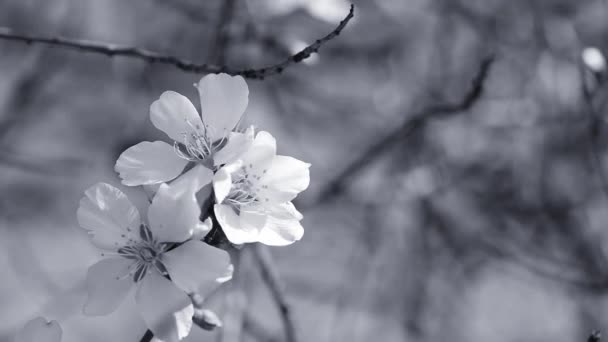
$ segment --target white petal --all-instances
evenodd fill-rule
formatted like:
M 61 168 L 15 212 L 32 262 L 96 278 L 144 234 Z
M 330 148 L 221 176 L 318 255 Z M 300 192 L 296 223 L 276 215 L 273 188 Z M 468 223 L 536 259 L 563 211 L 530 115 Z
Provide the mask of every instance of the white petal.
M 273 160 L 271 166 L 263 176 L 260 182 L 268 187 L 260 192 L 260 196 L 267 198 L 273 201 L 281 203 L 293 200 L 299 193 L 307 188 L 310 181 L 309 170 L 310 164 L 306 163 L 294 158 L 286 156 L 276 156 Z
M 247 208 L 242 208 L 239 214 L 240 224 L 241 229 L 248 231 L 253 231 L 258 232 L 266 225 L 267 215 L 257 208 L 251 207 Z
M 198 164 L 179 177 L 170 184 L 171 188 L 181 193 L 196 193 L 203 187 L 211 182 L 213 178 L 213 173 L 211 170 L 200 164 Z
M 114 311 L 124 300 L 134 283 L 133 277 L 129 275 L 129 267 L 134 261 L 123 258 L 108 258 L 100 261 L 90 267 L 88 271 L 86 280 L 88 296 L 83 312 L 87 315 L 94 316 L 106 315 Z
M 204 239 L 209 232 L 210 232 L 213 227 L 213 223 L 211 217 L 207 217 L 206 221 L 201 222 L 199 221 L 196 226 L 193 233 L 192 239 L 196 240 L 200 240 Z
M 138 210 L 120 190 L 106 183 L 98 183 L 85 191 L 85 196 L 80 200 L 80 204 L 77 212 L 77 216 L 80 226 L 89 231 L 93 244 L 100 248 L 113 250 L 121 247 L 131 240 L 137 241 L 140 239 L 138 234 L 141 221 Z
M 174 179 L 182 172 L 188 161 L 177 155 L 173 146 L 161 141 L 153 142 L 142 142 L 129 148 L 122 153 L 118 159 L 115 166 L 115 171 L 118 172 L 123 184 L 130 186 L 134 186 L 164 182 Z
M 229 205 L 217 204 L 214 207 L 214 212 L 219 223 L 222 229 L 229 241 L 235 244 L 242 244 L 257 241 L 258 230 L 246 230 L 241 227 L 241 222 L 239 217 Z
M 190 193 L 184 194 L 180 191 L 176 191 L 166 184 L 162 184 L 153 199 L 148 211 L 148 220 L 153 236 L 160 242 L 181 242 L 186 240 L 191 237 L 195 228 L 199 221 L 200 209 L 194 193 Z
M 249 127 L 245 133 L 233 132 L 230 134 L 226 144 L 223 148 L 214 154 L 214 165 L 217 166 L 230 163 L 234 161 L 243 155 L 253 145 L 254 137 L 254 131 L 253 127 Z
M 299 221 L 303 219 L 303 215 L 299 212 L 291 202 L 285 202 L 285 203 L 266 205 L 265 208 L 269 215 L 279 219 L 286 220 L 295 220 Z
M 272 246 L 283 246 L 291 244 L 301 239 L 304 233 L 304 230 L 298 220 L 287 220 L 279 219 L 275 217 L 269 216 L 265 226 L 261 231 L 257 240 L 261 243 Z
M 180 288 L 187 293 L 198 293 L 204 297 L 220 283 L 217 280 L 225 275 L 230 263 L 230 258 L 227 252 L 209 245 L 204 242 L 195 240 L 191 240 L 164 254 L 162 261 L 168 271 L 172 281 Z
M 232 76 L 225 74 L 209 74 L 202 78 L 198 85 L 198 89 L 201 101 L 203 123 L 208 127 L 208 131 L 213 141 L 227 136 L 235 127 L 240 120 L 248 104 L 248 96 L 249 92 L 248 87 L 244 79 L 240 76 Z
M 144 320 L 147 326 L 153 333 L 156 338 L 165 342 L 176 342 L 186 337 L 190 332 L 192 325 L 192 318 L 194 310 L 191 300 L 186 293 L 179 289 L 170 281 L 162 276 L 157 272 L 151 272 L 144 277 L 136 294 L 136 301 L 138 309 Z
M 55 321 L 46 322 L 48 321 L 42 317 L 38 317 L 27 322 L 17 335 L 15 342 L 61 342 L 62 330 L 59 324 Z
M 215 198 L 217 203 L 222 203 L 226 197 L 229 193 L 232 187 L 232 180 L 231 173 L 228 168 L 222 166 L 216 173 L 213 178 L 213 186 Z
M 243 164 L 247 169 L 248 172 L 255 175 L 262 176 L 264 170 L 269 169 L 276 154 L 276 141 L 270 133 L 263 131 L 258 132 L 250 149 L 242 156 Z
M 183 142 L 185 134 L 196 132 L 203 135 L 203 128 L 201 119 L 196 109 L 188 98 L 178 93 L 171 91 L 165 91 L 150 107 L 150 118 L 154 126 L 168 135 L 173 140 L 179 142 Z

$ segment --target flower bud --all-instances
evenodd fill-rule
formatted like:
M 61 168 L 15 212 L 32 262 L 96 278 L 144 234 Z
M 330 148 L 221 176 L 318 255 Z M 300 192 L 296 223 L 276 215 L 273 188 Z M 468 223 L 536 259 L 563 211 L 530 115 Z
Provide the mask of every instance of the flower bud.
M 594 47 L 586 47 L 582 52 L 581 56 L 584 64 L 590 70 L 595 73 L 604 73 L 606 70 L 606 61 L 604 56 L 598 48 Z
M 211 331 L 218 327 L 222 327 L 222 322 L 215 312 L 207 309 L 199 309 L 195 311 L 193 318 L 193 322 L 203 329 L 206 330 Z

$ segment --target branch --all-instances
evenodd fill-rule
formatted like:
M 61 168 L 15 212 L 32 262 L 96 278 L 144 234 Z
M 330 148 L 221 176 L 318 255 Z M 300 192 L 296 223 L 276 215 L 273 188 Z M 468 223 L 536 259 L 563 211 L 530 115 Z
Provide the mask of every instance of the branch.
M 153 337 L 154 337 L 152 332 L 149 330 L 147 330 L 140 340 L 140 342 L 148 342 L 152 341 Z
M 334 177 L 321 192 L 314 203 L 324 202 L 342 193 L 345 187 L 351 179 L 366 167 L 380 157 L 395 144 L 406 139 L 417 129 L 425 125 L 429 120 L 447 117 L 470 109 L 482 95 L 485 81 L 495 58 L 492 54 L 482 60 L 476 74 L 472 80 L 470 88 L 459 102 L 453 103 L 429 105 L 423 108 L 395 130 L 384 137 L 369 147 Z
M 600 331 L 593 331 L 589 337 L 587 341 L 588 342 L 600 342 L 601 338 L 601 336 Z
M 260 80 L 270 76 L 280 74 L 288 67 L 301 62 L 317 52 L 326 43 L 339 35 L 354 16 L 354 5 L 351 5 L 349 13 L 332 32 L 303 49 L 297 53 L 274 65 L 256 69 L 235 69 L 225 66 L 209 64 L 199 64 L 173 56 L 134 47 L 103 44 L 91 41 L 65 38 L 60 36 L 50 37 L 44 37 L 18 33 L 8 27 L 0 27 L 0 39 L 22 42 L 28 44 L 43 44 L 105 55 L 109 57 L 119 56 L 139 59 L 149 63 L 154 63 L 170 65 L 185 72 L 198 74 L 211 73 L 226 73 L 232 75 L 240 75 L 246 78 Z
M 607 200 L 608 200 L 608 180 L 605 174 L 601 158 L 600 140 L 603 123 L 603 118 L 598 114 L 602 111 L 596 109 L 594 103 L 594 98 L 601 86 L 600 79 L 596 78 L 598 83 L 594 89 L 587 84 L 585 77 L 590 71 L 586 70 L 583 60 L 580 63 L 581 89 L 583 104 L 583 110 L 589 119 L 587 141 L 588 149 L 591 161 L 591 165 L 597 175 L 600 185 L 600 189 Z
M 291 316 L 291 310 L 285 295 L 283 291 L 283 287 L 280 281 L 278 273 L 267 248 L 264 245 L 258 244 L 254 246 L 254 254 L 260 266 L 263 279 L 269 288 L 277 306 L 278 306 L 285 330 L 286 342 L 297 342 L 297 336 L 294 322 Z

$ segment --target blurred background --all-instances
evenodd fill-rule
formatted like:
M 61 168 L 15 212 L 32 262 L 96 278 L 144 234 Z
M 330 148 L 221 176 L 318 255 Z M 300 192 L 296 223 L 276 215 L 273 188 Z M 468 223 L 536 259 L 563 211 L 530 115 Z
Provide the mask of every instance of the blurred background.
M 296 205 L 304 214 L 305 238 L 294 245 L 270 250 L 284 288 L 299 341 L 439 341 L 470 342 L 585 341 L 591 330 L 608 328 L 608 182 L 608 155 L 604 116 L 608 93 L 601 63 L 582 64 L 580 54 L 588 45 L 608 50 L 608 2 L 599 0 L 356 0 L 356 16 L 340 36 L 323 46 L 319 54 L 264 81 L 249 81 L 250 101 L 245 120 L 276 135 L 280 152 L 312 163 L 310 188 L 298 197 Z M 194 84 L 201 76 L 128 58 L 107 56 L 0 40 L 0 341 L 9 341 L 26 320 L 41 314 L 62 324 L 65 342 L 138 341 L 146 329 L 130 300 L 111 316 L 94 318 L 81 316 L 86 268 L 100 257 L 76 222 L 76 208 L 84 190 L 98 181 L 120 186 L 113 168 L 116 158 L 126 148 L 142 140 L 166 139 L 149 121 L 149 105 L 165 90 L 176 90 L 199 104 Z M 253 68 L 274 64 L 333 30 L 348 11 L 349 3 L 338 0 L 0 0 L 0 25 L 31 34 L 56 35 L 145 48 L 195 61 L 229 65 L 236 68 Z M 209 333 L 195 327 L 187 341 L 286 341 L 280 313 L 251 249 L 245 249 L 234 281 L 216 294 L 210 303 L 224 321 L 225 328 Z M 138 189 L 122 189 L 139 203 L 146 201 Z

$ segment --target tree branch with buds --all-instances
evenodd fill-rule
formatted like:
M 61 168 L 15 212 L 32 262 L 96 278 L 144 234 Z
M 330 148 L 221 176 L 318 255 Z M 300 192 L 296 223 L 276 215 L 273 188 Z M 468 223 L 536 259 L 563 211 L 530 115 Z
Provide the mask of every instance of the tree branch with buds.
M 119 56 L 142 60 L 148 63 L 155 63 L 169 65 L 185 72 L 198 74 L 215 73 L 225 73 L 233 76 L 238 75 L 251 79 L 261 80 L 267 77 L 281 74 L 285 69 L 301 62 L 320 50 L 323 45 L 339 35 L 354 16 L 354 5 L 351 5 L 349 12 L 333 31 L 296 53 L 273 65 L 255 69 L 237 69 L 222 65 L 202 63 L 197 63 L 174 56 L 160 53 L 136 47 L 122 46 L 101 43 L 85 40 L 72 39 L 59 36 L 41 36 L 19 33 L 9 27 L 0 27 L 0 39 L 20 42 L 28 44 L 42 44 L 104 55 L 111 57 Z

